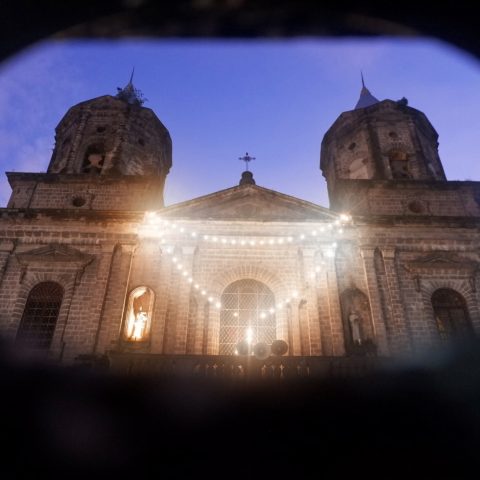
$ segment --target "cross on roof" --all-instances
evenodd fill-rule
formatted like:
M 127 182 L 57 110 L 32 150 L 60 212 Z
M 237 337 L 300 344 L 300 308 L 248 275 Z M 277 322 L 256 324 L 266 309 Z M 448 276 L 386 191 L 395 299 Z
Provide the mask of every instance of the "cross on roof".
M 256 159 L 256 158 L 249 155 L 247 151 L 245 155 L 246 156 L 240 157 L 239 156 L 239 160 L 244 161 L 246 165 L 246 171 L 249 171 L 248 166 L 249 162 Z

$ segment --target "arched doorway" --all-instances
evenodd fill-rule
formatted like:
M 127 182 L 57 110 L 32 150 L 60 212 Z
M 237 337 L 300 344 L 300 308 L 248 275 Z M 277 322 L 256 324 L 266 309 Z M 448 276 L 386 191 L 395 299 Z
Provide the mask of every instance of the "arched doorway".
M 441 340 L 445 341 L 456 338 L 463 338 L 472 335 L 473 331 L 469 317 L 466 302 L 462 295 L 454 290 L 446 288 L 442 288 L 435 291 L 431 297 L 431 301 L 434 313 L 436 323 Z
M 254 345 L 259 342 L 270 344 L 276 339 L 275 299 L 273 293 L 264 283 L 251 279 L 242 279 L 234 282 L 227 286 L 221 297 L 222 309 L 220 315 L 219 354 L 224 355 L 234 355 L 237 343 L 243 340 L 249 340 Z
M 17 334 L 15 342 L 29 349 L 45 351 L 49 349 L 54 334 L 63 297 L 64 292 L 62 287 L 58 284 L 54 282 L 42 282 L 33 287 L 29 294 Z

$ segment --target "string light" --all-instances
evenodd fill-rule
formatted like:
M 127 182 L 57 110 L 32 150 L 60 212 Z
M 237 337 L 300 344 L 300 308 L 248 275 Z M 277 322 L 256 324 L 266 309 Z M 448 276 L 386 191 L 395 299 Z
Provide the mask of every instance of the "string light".
M 146 212 L 144 222 L 139 229 L 139 234 L 146 237 L 155 237 L 160 238 L 160 244 L 163 245 L 167 242 L 163 237 L 172 231 L 183 233 L 195 238 L 199 236 L 198 232 L 189 230 L 171 221 L 162 219 L 154 212 Z M 230 237 L 205 234 L 199 237 L 204 241 L 216 243 L 245 246 L 267 245 L 282 245 L 285 243 L 293 243 L 294 237 L 290 236 L 270 238 L 257 240 L 247 236 L 243 236 L 232 238 Z M 173 247 L 167 246 L 164 250 L 183 278 L 196 290 L 218 309 L 222 308 L 221 301 L 210 293 L 198 283 L 196 283 L 193 277 L 179 260 L 176 256 L 172 256 L 174 251 Z M 332 231 L 336 227 L 341 227 L 336 229 L 336 233 L 343 234 L 343 226 L 352 221 L 351 216 L 347 214 L 341 214 L 335 221 L 319 228 L 311 231 L 310 235 L 318 240 L 322 240 L 318 235 L 319 232 Z M 299 299 L 299 291 L 293 291 L 290 297 L 278 302 L 275 308 L 271 308 L 266 311 L 261 311 L 259 314 L 262 319 L 269 315 L 273 315 L 281 309 L 291 303 L 292 299 Z M 333 257 L 337 243 L 333 241 L 325 251 L 325 256 L 329 257 Z M 315 273 L 310 274 L 313 279 L 321 270 L 321 266 L 317 265 L 314 269 Z M 302 241 L 308 238 L 307 234 L 303 233 L 294 238 Z M 238 317 L 238 313 L 235 311 L 234 316 Z
M 143 224 L 139 226 L 138 233 L 143 236 L 160 238 L 171 233 L 185 233 L 194 238 L 198 238 L 198 232 L 194 231 L 189 231 L 184 225 L 180 225 L 176 222 L 163 219 L 155 212 L 146 212 Z M 292 243 L 295 237 L 289 236 L 280 236 L 273 238 L 256 240 L 248 236 L 239 236 L 231 239 L 231 235 L 225 236 L 203 234 L 201 237 L 203 241 L 208 242 L 235 245 L 247 246 L 266 245 L 282 245 L 285 243 Z M 322 225 L 306 233 L 302 233 L 295 238 L 300 241 L 312 238 L 318 241 L 323 241 L 320 234 L 327 232 L 342 234 L 344 230 L 342 227 L 352 222 L 352 217 L 348 214 L 342 213 L 334 220 L 326 225 Z M 165 243 L 165 239 L 161 240 Z

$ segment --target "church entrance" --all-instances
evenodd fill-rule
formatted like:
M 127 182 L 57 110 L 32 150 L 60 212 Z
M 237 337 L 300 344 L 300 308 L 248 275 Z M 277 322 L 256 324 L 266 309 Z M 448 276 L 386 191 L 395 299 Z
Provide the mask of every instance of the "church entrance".
M 234 355 L 238 342 L 245 341 L 253 346 L 260 342 L 271 344 L 276 338 L 275 300 L 273 293 L 264 283 L 251 279 L 244 279 L 231 283 L 224 291 L 221 298 L 222 309 L 220 319 L 219 351 L 220 355 Z

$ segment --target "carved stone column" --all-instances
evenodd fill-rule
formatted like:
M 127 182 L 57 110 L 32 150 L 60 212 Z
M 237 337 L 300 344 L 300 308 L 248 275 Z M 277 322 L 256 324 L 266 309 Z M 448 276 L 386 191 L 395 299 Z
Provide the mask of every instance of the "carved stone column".
M 382 255 L 384 260 L 385 270 L 388 288 L 388 292 L 393 318 L 393 323 L 395 331 L 393 344 L 391 348 L 396 350 L 400 353 L 406 353 L 410 351 L 412 347 L 410 335 L 405 315 L 396 266 L 395 263 L 395 257 L 396 255 L 395 248 L 381 248 Z
M 367 283 L 368 292 L 370 307 L 378 352 L 381 355 L 387 355 L 390 353 L 388 343 L 386 325 L 385 312 L 383 311 L 374 259 L 375 257 L 375 247 L 366 245 L 360 247 L 363 261 L 365 276 Z

